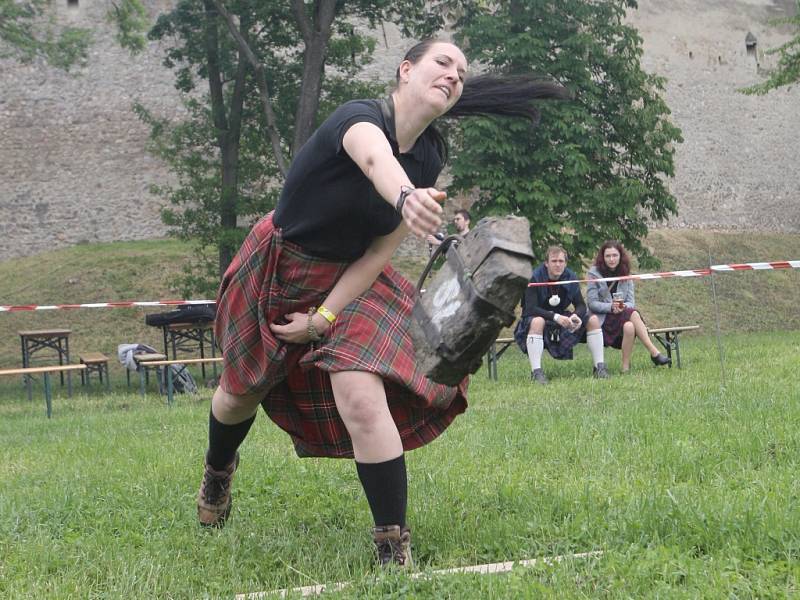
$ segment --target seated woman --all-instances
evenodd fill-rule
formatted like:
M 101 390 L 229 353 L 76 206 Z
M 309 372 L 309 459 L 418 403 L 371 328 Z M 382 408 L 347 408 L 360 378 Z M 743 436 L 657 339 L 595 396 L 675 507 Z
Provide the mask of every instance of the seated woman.
M 671 363 L 669 358 L 661 354 L 651 340 L 646 326 L 638 310 L 635 309 L 634 284 L 633 280 L 608 281 L 591 281 L 602 278 L 626 276 L 630 274 L 630 257 L 620 242 L 611 240 L 604 243 L 600 248 L 593 265 L 588 272 L 587 296 L 589 309 L 601 322 L 604 344 L 622 350 L 622 373 L 628 372 L 635 338 L 638 337 L 650 354 L 651 359 L 656 367 Z

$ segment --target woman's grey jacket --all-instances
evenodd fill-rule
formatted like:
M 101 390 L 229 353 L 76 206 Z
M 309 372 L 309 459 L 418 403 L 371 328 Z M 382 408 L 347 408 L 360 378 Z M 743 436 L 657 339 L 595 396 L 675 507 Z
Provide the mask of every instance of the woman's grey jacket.
M 609 288 L 609 284 L 613 285 L 614 282 L 596 281 L 589 281 L 587 285 L 587 302 L 590 313 L 594 314 L 598 317 L 601 326 L 605 319 L 605 315 L 611 312 L 612 306 L 612 297 Z M 635 308 L 634 284 L 633 280 L 621 280 L 617 282 L 617 292 L 623 294 L 624 306 L 631 308 Z M 589 280 L 601 278 L 603 277 L 594 265 L 589 270 L 587 276 Z

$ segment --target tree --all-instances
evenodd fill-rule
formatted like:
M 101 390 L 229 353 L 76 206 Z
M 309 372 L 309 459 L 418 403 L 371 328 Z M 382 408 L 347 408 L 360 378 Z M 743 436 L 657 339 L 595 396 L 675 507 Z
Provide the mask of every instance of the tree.
M 179 179 L 177 186 L 157 186 L 153 191 L 166 197 L 172 206 L 163 210 L 163 219 L 181 237 L 195 241 L 204 266 L 187 274 L 184 291 L 210 293 L 215 287 L 252 221 L 274 207 L 287 164 L 326 114 L 345 99 L 375 95 L 386 83 L 359 83 L 354 77 L 370 58 L 376 40 L 353 26 L 357 20 L 374 26 L 401 14 L 406 34 L 429 35 L 441 26 L 441 13 L 422 0 L 298 0 L 286 1 L 240 0 L 180 0 L 172 11 L 160 15 L 147 36 L 153 40 L 171 40 L 164 63 L 176 72 L 176 87 L 184 94 L 188 117 L 181 123 L 171 123 L 155 117 L 143 106 L 135 107 L 140 116 L 151 128 L 151 149 L 164 159 Z M 136 29 L 124 16 L 138 11 L 126 9 L 118 20 L 129 41 L 136 38 L 130 33 Z M 121 0 L 121 5 L 137 5 L 140 0 Z M 135 50 L 137 45 L 128 41 L 124 45 Z M 206 93 L 201 92 L 200 83 L 208 86 Z
M 796 36 L 779 47 L 768 50 L 766 54 L 778 54 L 779 58 L 777 67 L 770 72 L 767 80 L 759 84 L 744 88 L 740 91 L 749 95 L 763 95 L 774 89 L 794 83 L 800 82 L 800 0 L 797 0 L 796 14 L 792 17 L 772 20 L 773 25 L 791 25 L 797 28 Z
M 466 120 L 460 125 L 453 163 L 454 187 L 466 191 L 478 189 L 478 214 L 520 214 L 530 219 L 533 244 L 540 257 L 549 244 L 560 243 L 569 251 L 571 264 L 579 268 L 581 258 L 593 256 L 604 239 L 620 239 L 639 259 L 641 267 L 654 266 L 654 259 L 641 242 L 648 230 L 648 222 L 657 222 L 676 212 L 676 202 L 664 183 L 674 173 L 673 144 L 682 141 L 679 129 L 669 121 L 670 112 L 662 97 L 664 79 L 644 72 L 640 65 L 642 39 L 633 28 L 622 23 L 626 8 L 637 8 L 633 0 L 512 0 L 490 6 L 470 5 L 461 16 L 459 36 L 470 60 L 509 73 L 532 70 L 562 82 L 574 93 L 574 100 L 541 103 L 542 120 L 537 128 L 518 119 L 488 118 Z
M 26 63 L 38 59 L 43 60 L 52 66 L 66 70 L 77 64 L 82 64 L 86 61 L 88 47 L 91 41 L 90 32 L 85 29 L 69 27 L 57 28 L 53 25 L 52 20 L 47 18 L 46 9 L 50 3 L 45 0 L 0 0 L 0 58 L 13 58 Z

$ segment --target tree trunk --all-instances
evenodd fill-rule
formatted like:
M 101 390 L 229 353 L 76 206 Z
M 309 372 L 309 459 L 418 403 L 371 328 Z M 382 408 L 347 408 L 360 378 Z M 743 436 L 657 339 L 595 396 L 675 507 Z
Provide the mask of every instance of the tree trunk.
M 216 130 L 217 144 L 220 151 L 221 165 L 221 182 L 219 211 L 220 229 L 218 240 L 219 264 L 220 278 L 231 262 L 236 249 L 230 240 L 236 236 L 227 235 L 236 229 L 238 212 L 238 174 L 241 125 L 247 63 L 240 52 L 238 59 L 238 64 L 234 87 L 230 100 L 230 105 L 226 108 L 219 62 L 219 51 L 218 12 L 211 0 L 204 0 L 206 17 L 205 30 L 206 51 L 212 118 Z M 241 30 L 246 31 L 248 21 L 242 17 Z
M 247 29 L 243 27 L 239 30 L 234 19 L 221 0 L 212 0 L 214 5 L 225 20 L 229 31 L 239 47 L 240 53 L 250 64 L 254 71 L 262 103 L 262 107 L 267 125 L 267 134 L 270 140 L 277 165 L 281 174 L 285 178 L 288 168 L 282 149 L 280 136 L 271 102 L 263 64 L 259 60 L 251 49 L 247 40 Z
M 295 120 L 295 129 L 292 150 L 293 156 L 314 131 L 318 107 L 327 48 L 331 35 L 331 28 L 336 12 L 336 0 L 316 0 L 314 18 L 310 20 L 306 13 L 303 0 L 293 0 L 292 9 L 299 28 L 303 36 L 305 46 L 303 76 Z

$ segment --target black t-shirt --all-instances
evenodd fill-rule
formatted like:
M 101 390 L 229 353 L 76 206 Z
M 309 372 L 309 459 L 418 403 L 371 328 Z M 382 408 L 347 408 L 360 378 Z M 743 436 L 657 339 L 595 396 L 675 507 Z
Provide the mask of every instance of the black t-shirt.
M 293 160 L 273 218 L 274 225 L 281 228 L 284 239 L 297 243 L 309 254 L 331 259 L 352 260 L 361 256 L 374 238 L 391 233 L 400 223 L 401 219 L 390 204 L 379 195 L 369 180 L 343 149 L 343 138 L 349 127 L 358 122 L 369 122 L 382 129 L 390 143 L 394 154 L 415 187 L 432 187 L 442 167 L 442 160 L 430 130 L 425 130 L 408 153 L 399 154 L 393 120 L 389 114 L 385 117 L 379 100 L 353 100 L 337 108 L 302 147 Z

